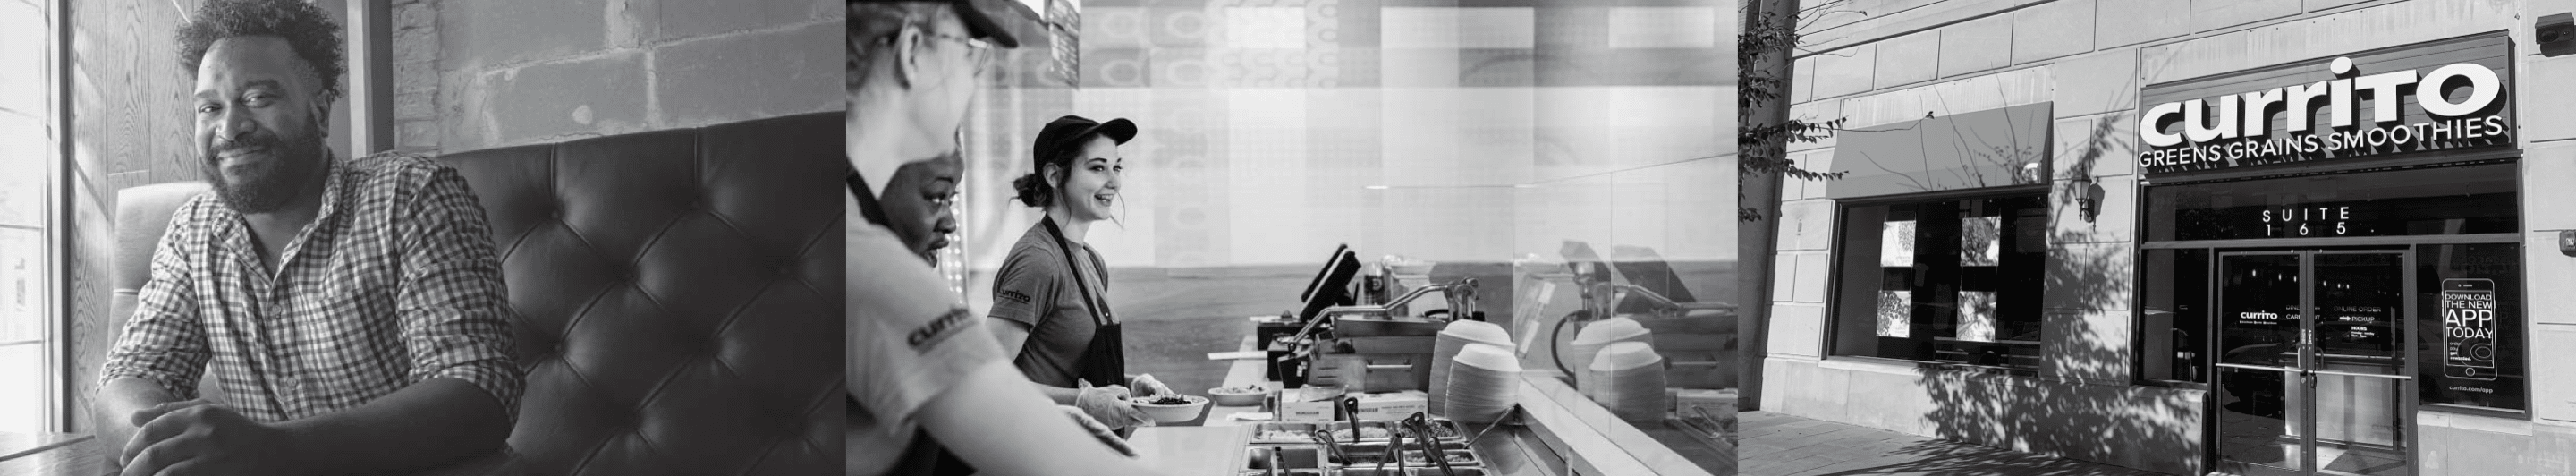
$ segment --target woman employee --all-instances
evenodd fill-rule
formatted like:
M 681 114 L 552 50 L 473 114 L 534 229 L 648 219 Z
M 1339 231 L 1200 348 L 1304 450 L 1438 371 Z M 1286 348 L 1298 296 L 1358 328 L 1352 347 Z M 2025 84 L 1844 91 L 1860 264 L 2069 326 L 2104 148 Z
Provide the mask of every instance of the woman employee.
M 1084 444 L 1109 430 L 1081 424 L 1028 385 L 955 294 L 950 293 L 923 254 L 940 246 L 937 237 L 958 162 L 955 138 L 977 86 L 979 46 L 965 37 L 1007 49 L 1017 43 L 978 0 L 899 1 L 863 0 L 848 4 L 849 88 L 845 146 L 853 171 L 846 200 L 846 384 L 845 473 L 855 476 L 975 473 L 993 476 L 1052 475 L 1131 475 L 1149 471 L 1141 462 L 1103 445 Z
M 1084 243 L 1090 225 L 1111 217 L 1110 208 L 1118 198 L 1123 161 L 1117 147 L 1136 136 L 1136 126 L 1124 118 L 1103 123 L 1077 116 L 1065 116 L 1046 124 L 1033 146 L 1033 171 L 1012 182 L 1022 203 L 1044 210 L 1044 217 L 1017 241 L 997 271 L 990 327 L 1017 368 L 1057 402 L 1075 406 L 1106 425 L 1125 428 L 1149 423 L 1128 399 L 1135 396 L 1168 394 L 1169 389 L 1149 376 L 1125 374 L 1121 321 L 1109 307 L 1106 269 L 1099 254 Z

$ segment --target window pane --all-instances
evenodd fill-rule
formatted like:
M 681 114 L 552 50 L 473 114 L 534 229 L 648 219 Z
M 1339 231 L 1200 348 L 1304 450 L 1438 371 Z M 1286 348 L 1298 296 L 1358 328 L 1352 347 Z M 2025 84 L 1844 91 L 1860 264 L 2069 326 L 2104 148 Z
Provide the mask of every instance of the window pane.
M 41 302 L 44 296 L 41 292 L 43 267 L 42 237 L 33 230 L 0 228 L 0 343 L 36 340 L 44 338 Z
M 44 419 L 46 406 L 45 331 L 43 316 L 43 261 L 41 233 L 26 229 L 0 228 L 0 432 L 32 432 L 46 430 Z
M 0 381 L 9 383 L 0 387 L 0 432 L 17 433 L 30 433 L 44 431 L 45 386 L 29 384 L 40 383 L 45 376 L 42 342 L 0 343 Z
M 2208 275 L 2209 253 L 2206 249 L 2147 249 L 2142 267 L 2146 274 L 2143 286 L 2140 335 L 2141 377 L 2150 380 L 2168 380 L 2207 383 L 2207 376 L 2201 374 L 2207 356 L 2209 290 L 2205 280 Z
M 2523 305 L 2519 243 L 2459 245 L 2418 245 L 2417 265 L 2417 365 L 2422 402 L 2426 403 L 2527 411 Z
M 2028 368 L 2038 364 L 2046 231 L 2046 208 L 2037 196 L 1850 207 L 1845 212 L 1834 350 L 1834 354 Z
M 51 288 L 47 247 L 49 209 L 53 210 L 51 171 L 58 164 L 50 126 L 56 118 L 51 106 L 52 40 L 48 7 L 55 2 L 0 0 L 0 432 L 36 432 L 53 430 L 49 397 L 58 374 L 46 365 L 52 350 L 49 321 L 54 317 L 47 297 Z

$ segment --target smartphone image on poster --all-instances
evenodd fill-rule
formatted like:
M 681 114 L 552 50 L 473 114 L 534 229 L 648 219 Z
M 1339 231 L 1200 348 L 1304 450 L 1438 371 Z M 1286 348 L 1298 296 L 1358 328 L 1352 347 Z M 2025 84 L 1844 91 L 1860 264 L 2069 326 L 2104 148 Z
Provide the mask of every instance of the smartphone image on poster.
M 2500 311 L 2491 279 L 2444 279 L 2441 284 L 2440 306 L 2446 350 L 2444 372 L 2446 376 L 2457 379 L 2493 380 L 2499 349 L 2494 347 Z

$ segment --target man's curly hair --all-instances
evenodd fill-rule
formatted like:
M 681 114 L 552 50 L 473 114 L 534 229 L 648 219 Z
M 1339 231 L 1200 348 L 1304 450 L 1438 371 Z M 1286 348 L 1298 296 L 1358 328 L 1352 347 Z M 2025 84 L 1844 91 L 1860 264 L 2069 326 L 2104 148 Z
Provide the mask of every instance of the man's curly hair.
M 317 77 L 325 90 L 338 92 L 337 85 L 344 71 L 342 44 L 339 27 L 324 10 L 302 0 L 205 0 L 194 14 L 193 19 L 178 30 L 176 37 L 180 47 L 180 62 L 192 79 L 197 73 L 204 55 L 216 41 L 227 38 L 249 36 L 274 36 L 284 39 Z

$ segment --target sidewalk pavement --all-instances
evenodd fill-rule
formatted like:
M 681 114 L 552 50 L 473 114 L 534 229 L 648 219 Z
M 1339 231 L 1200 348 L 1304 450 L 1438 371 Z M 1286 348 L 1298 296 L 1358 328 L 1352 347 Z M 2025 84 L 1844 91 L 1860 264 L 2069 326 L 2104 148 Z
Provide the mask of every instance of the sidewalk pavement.
M 2160 474 L 2114 466 L 2014 451 L 1768 412 L 1739 413 L 1739 466 L 1741 476 L 1858 476 L 1862 475 L 1947 476 L 2150 476 Z

